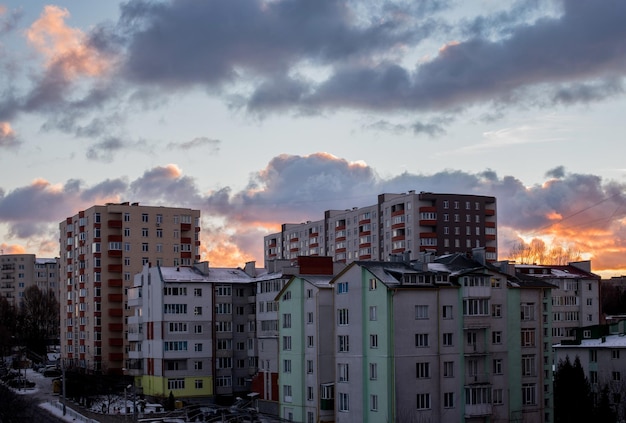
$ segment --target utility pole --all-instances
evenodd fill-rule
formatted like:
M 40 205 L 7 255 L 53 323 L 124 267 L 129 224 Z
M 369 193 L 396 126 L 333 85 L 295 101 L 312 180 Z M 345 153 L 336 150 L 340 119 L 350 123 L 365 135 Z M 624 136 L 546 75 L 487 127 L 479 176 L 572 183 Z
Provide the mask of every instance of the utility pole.
M 65 363 L 65 359 L 62 359 L 62 364 L 61 362 L 62 368 L 62 398 L 63 416 L 67 415 L 66 414 L 66 380 Z

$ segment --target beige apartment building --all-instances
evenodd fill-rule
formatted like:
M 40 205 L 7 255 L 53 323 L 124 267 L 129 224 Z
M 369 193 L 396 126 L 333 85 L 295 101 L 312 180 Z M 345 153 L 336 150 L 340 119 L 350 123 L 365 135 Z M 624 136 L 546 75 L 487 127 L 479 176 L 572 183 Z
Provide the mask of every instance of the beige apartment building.
M 58 298 L 59 274 L 59 258 L 38 258 L 33 254 L 2 254 L 0 257 L 0 295 L 8 300 L 11 305 L 18 306 L 26 289 L 31 286 L 36 286 L 43 291 L 53 291 Z
M 68 365 L 84 368 L 88 372 L 122 373 L 128 358 L 127 320 L 131 312 L 127 304 L 127 291 L 133 284 L 133 276 L 142 271 L 144 264 L 164 266 L 190 266 L 200 259 L 199 247 L 200 211 L 184 208 L 141 206 L 137 203 L 124 202 L 93 206 L 70 217 L 60 223 L 60 328 L 62 357 Z

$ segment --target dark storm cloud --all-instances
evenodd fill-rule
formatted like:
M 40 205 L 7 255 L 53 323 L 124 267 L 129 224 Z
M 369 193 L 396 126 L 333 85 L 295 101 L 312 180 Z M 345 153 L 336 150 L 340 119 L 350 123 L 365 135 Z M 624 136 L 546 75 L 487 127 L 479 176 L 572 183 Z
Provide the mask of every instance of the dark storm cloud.
M 393 63 L 385 63 L 372 67 L 354 65 L 339 69 L 327 80 L 322 83 L 311 97 L 305 100 L 321 106 L 338 105 L 376 109 L 400 108 L 407 109 L 444 109 L 459 105 L 469 105 L 477 102 L 504 101 L 517 90 L 546 84 L 573 83 L 579 81 L 623 78 L 626 61 L 626 28 L 620 18 L 626 14 L 626 3 L 615 0 L 598 3 L 575 1 L 563 1 L 563 16 L 541 19 L 530 25 L 520 25 L 513 30 L 508 38 L 496 41 L 477 37 L 449 44 L 441 50 L 438 56 L 410 71 Z M 580 93 L 569 98 L 590 98 Z
M 405 28 L 405 22 L 392 13 L 382 20 L 362 27 L 355 24 L 348 4 L 344 1 L 328 0 L 311 1 L 305 0 L 268 2 L 258 0 L 235 0 L 229 1 L 152 3 L 143 1 L 130 1 L 122 7 L 120 25 L 128 36 L 128 49 L 124 72 L 132 81 L 168 86 L 192 86 L 196 84 L 214 85 L 234 80 L 238 75 L 238 68 L 262 75 L 278 75 L 284 77 L 291 66 L 302 61 L 333 63 L 368 56 L 373 53 L 383 51 L 396 44 L 415 40 L 418 28 Z
M 81 57 L 78 50 L 56 57 L 42 72 L 28 72 L 32 86 L 18 89 L 8 81 L 0 90 L 0 121 L 10 122 L 23 113 L 39 114 L 47 118 L 42 130 L 59 130 L 79 137 L 101 140 L 87 151 L 90 159 L 111 160 L 113 152 L 132 146 L 101 138 L 111 134 L 110 128 L 124 126 L 131 106 L 153 109 L 163 105 L 172 91 L 203 89 L 209 96 L 222 96 L 230 105 L 260 116 L 290 110 L 297 114 L 313 115 L 343 109 L 391 113 L 395 111 L 450 113 L 479 103 L 495 107 L 484 118 L 498 118 L 509 105 L 521 104 L 536 107 L 595 102 L 623 94 L 626 63 L 626 26 L 621 22 L 626 13 L 626 3 L 616 0 L 597 2 L 573 1 L 551 2 L 556 12 L 538 0 L 514 2 L 509 8 L 467 20 L 457 18 L 462 6 L 452 2 L 404 1 L 391 2 L 323 0 L 144 1 L 131 0 L 121 6 L 119 22 L 95 25 L 86 36 L 83 45 L 90 55 Z M 415 135 L 439 136 L 444 134 L 448 121 L 432 122 L 419 117 L 411 128 Z M 433 57 L 414 58 L 418 46 L 425 40 L 431 43 L 437 38 L 449 42 Z M 7 69 L 9 59 L 0 58 L 0 64 Z M 450 7 L 451 14 L 440 13 Z

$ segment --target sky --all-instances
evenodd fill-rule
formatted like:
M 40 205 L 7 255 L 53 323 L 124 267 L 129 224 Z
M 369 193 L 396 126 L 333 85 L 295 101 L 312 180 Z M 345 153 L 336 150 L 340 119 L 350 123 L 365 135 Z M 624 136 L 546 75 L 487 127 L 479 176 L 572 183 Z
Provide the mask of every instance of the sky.
M 202 215 L 202 259 L 216 266 L 242 266 L 248 260 L 263 264 L 263 235 L 279 231 L 280 224 L 322 219 L 324 210 L 373 205 L 379 193 L 417 191 L 497 196 L 499 259 L 508 259 L 515 245 L 537 243 L 569 249 L 592 261 L 592 271 L 606 277 L 626 274 L 626 148 L 625 137 L 626 2 L 571 0 L 413 0 L 399 1 L 343 0 L 116 1 L 74 0 L 56 2 L 0 0 L 0 248 L 4 254 L 29 252 L 44 257 L 59 256 L 59 222 L 95 204 L 124 201 L 201 209 Z

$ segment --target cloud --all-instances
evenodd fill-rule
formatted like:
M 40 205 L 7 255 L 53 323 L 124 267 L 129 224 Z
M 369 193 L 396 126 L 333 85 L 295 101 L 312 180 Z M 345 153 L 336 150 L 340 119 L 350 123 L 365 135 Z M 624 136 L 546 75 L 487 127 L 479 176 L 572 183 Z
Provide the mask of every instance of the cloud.
M 27 40 L 47 59 L 47 68 L 55 68 L 61 71 L 66 78 L 71 79 L 80 76 L 95 76 L 103 74 L 110 66 L 109 59 L 100 54 L 98 50 L 89 46 L 86 35 L 80 29 L 68 27 L 64 22 L 69 16 L 68 9 L 63 9 L 56 6 L 48 5 L 44 9 L 40 17 L 26 31 Z
M 8 149 L 17 147 L 20 143 L 14 131 L 11 126 L 8 122 L 0 122 L 0 149 L 4 148 Z
M 104 180 L 91 186 L 75 178 L 58 185 L 39 178 L 28 185 L 7 191 L 0 188 L 0 223 L 8 237 L 16 240 L 11 245 L 25 245 L 28 251 L 45 251 L 47 255 L 56 250 L 51 246 L 58 241 L 58 222 L 82 209 L 108 202 L 131 201 L 146 205 L 188 207 L 201 210 L 203 257 L 218 266 L 242 265 L 245 260 L 262 260 L 262 240 L 264 235 L 278 231 L 281 223 L 294 223 L 322 219 L 325 210 L 334 209 L 340 210 L 374 204 L 378 194 L 386 192 L 402 193 L 411 190 L 496 196 L 498 203 L 498 226 L 500 258 L 506 258 L 514 245 L 522 239 L 528 242 L 536 239 L 546 243 L 566 246 L 591 258 L 595 269 L 616 269 L 626 251 L 626 184 L 588 174 L 571 173 L 561 165 L 546 171 L 546 180 L 541 184 L 526 186 L 521 180 L 509 175 L 502 176 L 491 170 L 473 173 L 450 169 L 432 174 L 406 172 L 387 178 L 380 177 L 374 168 L 362 162 L 353 162 L 320 151 L 309 155 L 279 155 L 270 160 L 265 167 L 252 174 L 246 187 L 238 192 L 227 186 L 203 193 L 195 179 L 185 175 L 179 166 L 172 164 L 147 169 L 140 177 L 130 181 L 125 177 Z
M 176 164 L 168 164 L 170 165 L 156 167 L 148 170 L 139 178 L 130 183 L 129 190 L 129 195 L 136 201 L 160 205 L 165 204 L 176 204 L 182 207 L 199 208 L 202 203 L 199 192 L 194 179 L 183 175 L 182 171 Z
M 29 74 L 30 87 L 7 85 L 0 97 L 0 121 L 15 122 L 21 113 L 40 114 L 46 119 L 42 130 L 57 130 L 98 141 L 88 151 L 89 158 L 108 161 L 116 151 L 133 146 L 111 136 L 111 127 L 120 135 L 132 107 L 155 108 L 166 102 L 168 95 L 177 91 L 192 92 L 200 87 L 210 96 L 220 97 L 230 105 L 259 116 L 290 111 L 299 115 L 316 115 L 344 109 L 375 113 L 378 122 L 390 122 L 389 115 L 395 112 L 422 112 L 452 116 L 477 104 L 496 108 L 483 114 L 482 119 L 502 117 L 507 107 L 547 107 L 597 102 L 624 94 L 626 28 L 619 19 L 626 11 L 626 4 L 618 0 L 611 0 L 595 4 L 579 1 L 542 2 L 538 1 L 516 1 L 510 5 L 490 8 L 471 19 L 459 19 L 463 14 L 452 1 L 387 3 L 326 0 L 248 0 L 189 2 L 156 2 L 132 0 L 122 4 L 117 23 L 102 22 L 85 31 L 68 25 L 69 10 L 56 6 L 45 6 L 39 18 L 23 32 L 34 50 L 45 60 L 41 69 L 28 69 L 21 63 L 11 72 Z M 420 117 L 409 123 L 390 123 L 389 130 L 410 130 L 413 134 L 437 137 L 445 134 L 447 119 Z M 10 29 L 19 21 L 19 12 L 0 14 Z M 442 40 L 442 49 L 433 51 L 434 40 Z M 181 143 L 181 148 L 190 148 L 197 144 Z
M 174 149 L 189 150 L 199 148 L 206 148 L 209 155 L 215 155 L 219 153 L 221 142 L 220 140 L 212 139 L 205 137 L 197 137 L 189 141 L 175 143 L 177 142 L 168 143 L 167 148 L 170 149 Z

